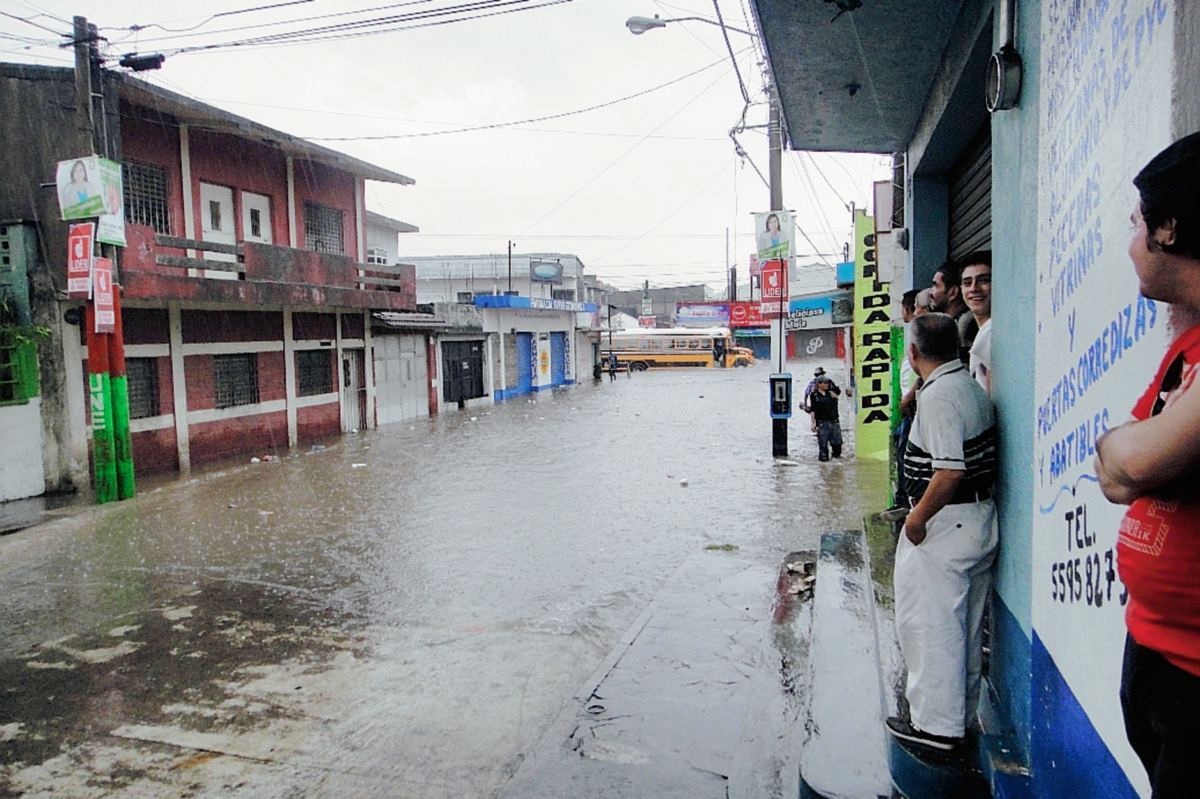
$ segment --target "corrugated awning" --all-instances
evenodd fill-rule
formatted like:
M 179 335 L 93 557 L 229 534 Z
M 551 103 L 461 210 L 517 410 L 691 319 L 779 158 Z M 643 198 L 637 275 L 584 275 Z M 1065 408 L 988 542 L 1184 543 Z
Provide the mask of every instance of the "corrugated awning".
M 371 315 L 376 324 L 396 330 L 439 330 L 451 328 L 450 322 L 438 318 L 432 314 L 412 312 L 376 312 Z

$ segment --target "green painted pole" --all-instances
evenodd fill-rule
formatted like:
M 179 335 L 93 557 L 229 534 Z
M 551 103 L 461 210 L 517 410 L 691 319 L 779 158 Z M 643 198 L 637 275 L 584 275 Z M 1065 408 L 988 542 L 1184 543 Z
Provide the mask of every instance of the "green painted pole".
M 133 498 L 136 492 L 133 453 L 131 440 L 127 374 L 126 370 L 120 292 L 119 287 L 114 285 L 113 298 L 115 323 L 113 333 L 108 338 L 109 369 L 111 377 L 111 385 L 113 436 L 118 498 L 122 500 Z
M 95 334 L 95 310 L 92 302 L 87 304 L 86 325 L 88 340 L 88 361 L 90 404 L 93 435 L 93 465 L 96 498 L 98 505 L 118 500 L 116 465 L 112 418 L 112 400 L 108 361 L 108 334 Z

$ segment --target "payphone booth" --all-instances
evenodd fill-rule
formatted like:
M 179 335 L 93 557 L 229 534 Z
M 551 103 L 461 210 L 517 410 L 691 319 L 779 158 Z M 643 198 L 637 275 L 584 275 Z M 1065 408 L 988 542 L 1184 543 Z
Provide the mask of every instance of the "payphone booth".
M 792 375 L 788 373 L 773 373 L 769 375 L 770 395 L 770 416 L 774 419 L 787 419 L 792 417 Z

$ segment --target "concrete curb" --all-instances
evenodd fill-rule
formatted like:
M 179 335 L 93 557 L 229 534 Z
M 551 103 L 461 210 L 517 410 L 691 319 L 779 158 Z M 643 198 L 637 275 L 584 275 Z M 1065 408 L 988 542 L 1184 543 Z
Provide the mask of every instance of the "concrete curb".
M 871 799 L 892 795 L 884 721 L 886 709 L 869 551 L 863 530 L 828 533 L 822 536 L 814 600 L 810 674 L 808 732 L 800 753 L 801 797 L 820 797 L 824 799 Z

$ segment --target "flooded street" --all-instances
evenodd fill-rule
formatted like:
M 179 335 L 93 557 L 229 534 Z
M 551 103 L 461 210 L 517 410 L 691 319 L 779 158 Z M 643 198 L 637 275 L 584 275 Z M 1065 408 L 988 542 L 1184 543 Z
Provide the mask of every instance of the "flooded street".
M 765 364 L 747 369 L 644 373 L 363 433 L 258 464 L 243 463 L 146 490 L 134 501 L 83 510 L 0 539 L 0 796 L 488 797 L 503 793 L 512 780 L 553 796 L 556 771 L 527 760 L 573 712 L 579 692 L 651 606 L 666 628 L 688 630 L 689 607 L 721 595 L 758 639 L 730 642 L 752 653 L 788 646 L 775 579 L 790 553 L 816 551 L 822 532 L 861 526 L 863 485 L 883 478 L 852 459 L 819 464 L 806 415 L 791 420 L 791 467 L 772 461 Z M 757 692 L 746 715 L 779 716 L 780 678 L 741 671 Z M 610 764 L 645 763 L 613 745 L 598 754 Z M 574 795 L 631 795 L 591 782 Z M 815 362 L 792 367 L 801 394 Z M 746 783 L 778 784 L 777 775 L 750 775 Z M 843 426 L 851 427 L 851 403 L 842 398 Z M 840 364 L 824 363 L 844 387 Z

